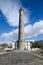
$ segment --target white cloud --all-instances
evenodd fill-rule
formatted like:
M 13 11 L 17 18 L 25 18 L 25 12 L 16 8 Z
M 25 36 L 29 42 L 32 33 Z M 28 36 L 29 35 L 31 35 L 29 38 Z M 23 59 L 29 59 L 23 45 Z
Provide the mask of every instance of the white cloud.
M 29 13 L 28 9 L 24 8 L 22 5 L 21 0 L 0 0 L 0 8 L 7 18 L 9 20 L 7 21 L 9 25 L 14 26 L 18 26 L 19 22 L 19 10 L 21 6 L 22 6 L 25 12 L 24 15 L 24 23 L 27 23 L 29 19 L 30 11 Z
M 30 24 L 24 27 L 24 33 L 25 31 L 24 35 L 25 33 L 25 38 L 30 38 L 35 37 L 41 34 L 43 34 L 43 20 L 38 21 L 40 22 L 36 22 L 32 25 Z M 13 40 L 18 40 L 18 29 L 14 30 L 13 30 L 8 33 L 4 33 L 1 35 L 0 36 L 0 41 L 4 40 L 4 42 L 15 41 Z
M 43 34 L 43 20 L 38 21 L 40 22 L 35 22 L 33 25 L 29 24 L 29 25 L 25 27 L 26 33 L 25 32 L 25 37 L 35 37 L 41 34 Z
M 0 41 L 7 42 L 14 41 L 12 40 L 17 40 L 18 38 L 18 29 L 14 30 L 13 30 L 8 33 L 4 33 L 1 35 L 0 36 Z

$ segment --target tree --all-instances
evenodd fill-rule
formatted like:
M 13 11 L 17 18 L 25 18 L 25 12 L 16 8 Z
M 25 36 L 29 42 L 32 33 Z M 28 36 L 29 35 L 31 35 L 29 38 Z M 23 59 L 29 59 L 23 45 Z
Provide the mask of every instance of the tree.
M 42 43 L 41 49 L 43 49 L 43 45 Z
M 0 45 L 4 48 L 9 47 L 7 46 L 9 45 L 5 44 Z
M 43 45 L 39 42 L 41 41 L 36 41 L 32 44 L 31 48 L 41 48 L 42 46 Z

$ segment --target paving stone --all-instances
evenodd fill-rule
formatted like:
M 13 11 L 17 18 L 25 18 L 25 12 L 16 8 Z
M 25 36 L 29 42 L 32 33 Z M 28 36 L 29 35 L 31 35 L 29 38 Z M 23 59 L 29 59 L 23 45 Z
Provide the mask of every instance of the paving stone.
M 26 51 L 14 50 L 15 51 L 11 51 L 11 52 L 0 55 L 0 65 L 43 65 L 43 59 L 40 58 L 28 51 Z

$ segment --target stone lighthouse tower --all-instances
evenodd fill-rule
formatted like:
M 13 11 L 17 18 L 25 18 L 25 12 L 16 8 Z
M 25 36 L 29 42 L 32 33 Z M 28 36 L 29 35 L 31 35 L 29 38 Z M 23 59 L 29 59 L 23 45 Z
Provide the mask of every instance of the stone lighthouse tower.
M 18 49 L 23 50 L 24 50 L 24 10 L 21 8 L 20 7 L 19 14 L 19 29 L 18 40 Z

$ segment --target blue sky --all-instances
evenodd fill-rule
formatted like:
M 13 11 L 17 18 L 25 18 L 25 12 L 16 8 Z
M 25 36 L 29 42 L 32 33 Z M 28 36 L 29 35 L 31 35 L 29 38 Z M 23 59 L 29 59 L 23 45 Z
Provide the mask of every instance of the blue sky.
M 9 42 L 13 41 L 18 40 L 18 32 L 19 18 L 19 10 L 21 6 L 24 10 L 24 26 L 25 24 L 24 29 L 24 40 L 43 40 L 43 0 L 0 0 L 0 42 Z

